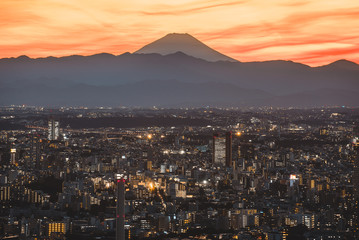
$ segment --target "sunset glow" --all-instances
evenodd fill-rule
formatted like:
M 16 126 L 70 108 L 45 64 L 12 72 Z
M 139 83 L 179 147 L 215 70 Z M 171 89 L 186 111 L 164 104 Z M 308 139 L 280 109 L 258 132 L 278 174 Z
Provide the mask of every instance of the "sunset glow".
M 0 5 L 0 57 L 16 57 L 22 55 L 33 57 L 62 56 L 77 54 L 88 55 L 104 52 L 119 54 L 136 51 L 143 46 L 169 33 L 189 33 L 204 43 L 222 53 L 243 62 L 273 60 L 279 59 L 296 61 L 314 66 L 326 64 L 341 59 L 346 59 L 359 63 L 359 0 L 343 0 L 339 1 L 329 0 L 272 0 L 268 1 L 258 0 L 180 0 L 176 1 L 154 0 L 133 0 L 129 1 L 113 0 L 90 1 L 86 0 L 61 1 L 57 0 L 1 0 Z

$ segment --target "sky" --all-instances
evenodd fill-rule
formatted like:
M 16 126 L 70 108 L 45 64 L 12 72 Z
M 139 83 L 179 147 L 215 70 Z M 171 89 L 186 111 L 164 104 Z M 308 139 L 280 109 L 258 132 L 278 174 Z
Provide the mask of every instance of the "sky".
M 128 1 L 120 0 L 0 0 L 0 58 L 24 55 L 34 58 L 52 56 L 58 57 L 77 54 L 88 55 L 105 52 L 118 55 L 127 52 L 133 52 L 147 44 L 170 33 L 189 33 L 207 45 L 224 54 L 243 62 L 274 60 L 290 60 L 314 66 L 324 65 L 340 59 L 345 59 L 359 63 L 359 0 L 353 0 L 207 0 L 132 0 Z

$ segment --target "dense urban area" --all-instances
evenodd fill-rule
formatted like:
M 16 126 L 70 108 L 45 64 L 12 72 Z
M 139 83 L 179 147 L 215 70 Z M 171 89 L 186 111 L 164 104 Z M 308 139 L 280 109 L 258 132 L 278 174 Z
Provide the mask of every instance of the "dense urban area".
M 125 239 L 259 239 L 277 240 L 300 239 L 316 240 L 323 239 L 359 239 L 358 229 L 359 161 L 357 156 L 359 109 L 344 107 L 307 109 L 285 109 L 263 108 L 251 109 L 199 108 L 163 109 L 154 107 L 149 109 L 123 108 L 96 108 L 76 107 L 48 108 L 21 106 L 0 107 L 0 239 L 116 239 L 116 209 L 123 207 Z M 117 188 L 120 180 L 124 182 L 124 206 L 119 206 Z

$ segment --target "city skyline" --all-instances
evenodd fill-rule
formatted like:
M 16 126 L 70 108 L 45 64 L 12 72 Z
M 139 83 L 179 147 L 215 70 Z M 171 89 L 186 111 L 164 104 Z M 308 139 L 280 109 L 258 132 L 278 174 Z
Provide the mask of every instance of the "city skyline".
M 1 1 L 0 6 L 2 13 L 2 23 L 0 27 L 3 36 L 0 42 L 1 58 L 27 55 L 32 58 L 52 56 L 58 57 L 76 54 L 89 55 L 104 52 L 119 54 L 136 51 L 145 45 L 171 32 L 188 33 L 192 35 L 223 54 L 243 62 L 274 60 L 278 59 L 289 60 L 315 66 L 323 65 L 341 59 L 345 59 L 359 63 L 359 58 L 354 54 L 358 51 L 359 27 L 358 21 L 353 21 L 359 12 L 359 3 L 349 0 L 339 3 L 320 1 L 291 2 L 278 0 L 269 2 L 255 1 L 186 1 L 171 3 L 157 0 L 150 3 L 138 0 L 124 3 L 110 0 L 91 3 L 80 1 L 70 3 L 38 1 L 15 1 Z

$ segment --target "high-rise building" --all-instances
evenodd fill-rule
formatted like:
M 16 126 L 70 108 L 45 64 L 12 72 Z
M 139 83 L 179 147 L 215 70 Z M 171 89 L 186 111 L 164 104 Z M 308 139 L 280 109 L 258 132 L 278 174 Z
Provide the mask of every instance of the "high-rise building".
M 116 214 L 116 240 L 125 240 L 125 209 L 125 181 L 124 177 L 118 174 L 116 175 L 117 189 L 117 195 Z
M 226 162 L 226 167 L 232 167 L 232 132 L 226 132 L 226 156 L 225 154 Z
M 213 136 L 213 158 L 212 162 L 216 164 L 220 164 L 227 167 L 231 167 L 232 165 L 232 133 L 228 131 L 225 135 L 225 137 L 221 136 L 217 133 L 216 132 Z
M 219 134 L 215 133 L 213 136 L 213 158 L 212 162 L 215 164 L 220 164 L 225 165 L 225 159 L 226 149 L 225 138 L 219 136 Z
M 50 120 L 49 118 L 48 125 L 48 139 L 51 140 L 57 140 L 59 137 L 59 121 L 52 118 Z
M 32 133 L 31 136 L 31 145 L 30 154 L 31 164 L 30 164 L 33 169 L 34 167 L 39 170 L 40 166 L 40 142 L 39 135 L 35 134 L 37 133 Z
M 14 164 L 12 165 L 16 164 L 16 148 L 12 148 L 10 149 L 11 159 L 11 164 Z

